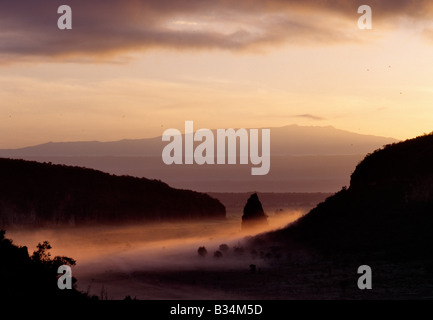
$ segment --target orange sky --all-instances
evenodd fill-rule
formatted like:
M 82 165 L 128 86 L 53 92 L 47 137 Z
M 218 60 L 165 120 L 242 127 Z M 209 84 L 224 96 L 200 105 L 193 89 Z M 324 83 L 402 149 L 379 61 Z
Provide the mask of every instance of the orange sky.
M 159 136 L 167 128 L 183 129 L 185 120 L 193 120 L 195 128 L 272 127 L 290 124 L 331 126 L 354 132 L 395 137 L 401 139 L 410 138 L 433 130 L 433 63 L 433 29 L 429 19 L 433 12 L 429 1 L 376 1 L 373 5 L 373 30 L 358 30 L 357 25 L 357 7 L 360 2 L 334 1 L 335 7 L 329 7 L 330 1 L 269 1 L 266 6 L 260 1 L 240 1 L 235 3 L 224 1 L 100 1 L 85 2 L 69 1 L 73 11 L 73 31 L 59 31 L 56 25 L 58 0 L 47 0 L 42 6 L 28 0 L 17 3 L 7 0 L 0 4 L 0 148 L 13 148 L 53 141 L 98 140 L 102 141 Z

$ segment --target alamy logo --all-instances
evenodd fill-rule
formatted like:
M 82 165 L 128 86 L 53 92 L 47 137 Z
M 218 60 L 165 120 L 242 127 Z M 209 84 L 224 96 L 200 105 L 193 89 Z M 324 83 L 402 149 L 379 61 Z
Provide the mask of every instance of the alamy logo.
M 366 265 L 363 265 L 358 268 L 358 274 L 362 274 L 363 275 L 359 277 L 358 282 L 358 288 L 361 290 L 366 290 L 364 289 L 371 290 L 372 288 L 372 270 L 370 266 Z
M 72 289 L 72 271 L 70 266 L 66 265 L 61 265 L 63 266 L 59 266 L 58 270 L 58 274 L 62 274 L 58 279 L 57 285 L 60 290 L 68 289 Z
M 162 158 L 164 163 L 168 165 L 194 164 L 195 163 L 200 165 L 207 164 L 211 165 L 237 164 L 239 158 L 239 164 L 251 164 L 255 166 L 251 168 L 251 175 L 267 175 L 270 169 L 270 129 L 261 129 L 261 139 L 259 139 L 259 129 L 239 129 L 216 129 L 216 139 L 212 130 L 206 129 L 200 129 L 194 133 L 193 121 L 185 121 L 185 127 L 184 142 L 181 132 L 176 129 L 169 129 L 165 130 L 162 136 L 162 140 L 171 142 L 164 147 L 162 154 Z M 259 140 L 261 140 L 261 150 L 259 150 Z M 195 142 L 201 142 L 196 147 Z M 236 153 L 239 149 L 239 155 Z

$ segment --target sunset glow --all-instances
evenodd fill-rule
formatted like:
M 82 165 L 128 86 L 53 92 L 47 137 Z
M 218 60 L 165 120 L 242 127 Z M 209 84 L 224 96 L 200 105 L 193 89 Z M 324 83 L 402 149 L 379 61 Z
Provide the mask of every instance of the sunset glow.
M 391 4 L 380 0 L 373 7 L 374 26 L 372 30 L 358 30 L 356 5 L 325 6 L 323 1 L 271 1 L 266 7 L 260 1 L 242 2 L 231 5 L 221 1 L 184 5 L 167 1 L 111 2 L 109 6 L 102 2 L 72 4 L 74 26 L 72 30 L 61 31 L 46 21 L 55 20 L 57 1 L 51 0 L 42 9 L 29 2 L 27 10 L 20 11 L 22 18 L 11 23 L 4 15 L 17 12 L 21 7 L 8 1 L 0 4 L 0 71 L 0 147 L 15 148 L 52 141 L 98 140 L 103 141 L 160 136 L 165 128 L 182 127 L 183 121 L 192 120 L 200 127 L 213 128 L 245 127 L 250 128 L 274 127 L 292 124 L 330 126 L 354 132 L 405 139 L 431 131 L 433 116 L 430 105 L 433 99 L 431 24 L 428 20 L 432 12 L 430 2 L 418 1 L 415 9 L 409 0 Z M 34 9 L 40 14 L 34 19 Z

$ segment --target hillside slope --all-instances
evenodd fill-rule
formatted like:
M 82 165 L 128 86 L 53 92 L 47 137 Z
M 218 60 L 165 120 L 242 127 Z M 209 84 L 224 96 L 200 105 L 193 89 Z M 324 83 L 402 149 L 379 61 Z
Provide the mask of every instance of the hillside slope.
M 385 252 L 387 256 L 400 257 L 411 255 L 422 257 L 433 247 L 433 135 L 431 134 L 387 146 L 368 155 L 356 168 L 351 177 L 350 188 L 344 188 L 326 200 L 296 222 L 281 230 L 262 236 L 259 238 L 287 243 L 291 242 L 301 244 L 317 249 L 322 252 Z
M 73 258 L 58 256 L 51 258 L 49 250 L 51 249 L 49 242 L 38 243 L 37 250 L 30 256 L 27 247 L 17 246 L 9 239 L 5 237 L 5 231 L 0 229 L 0 283 L 2 284 L 0 288 L 0 297 L 1 301 L 18 300 L 34 301 L 35 300 L 54 301 L 66 299 L 76 301 L 81 300 L 98 299 L 76 290 L 76 283 L 77 279 L 72 278 L 72 286 L 70 290 L 59 290 L 57 283 L 58 281 L 58 268 L 62 265 L 74 266 L 76 262 Z
M 136 221 L 155 221 L 212 218 L 225 218 L 225 207 L 217 200 L 205 194 L 184 190 L 177 190 L 160 181 L 128 176 L 115 176 L 95 170 L 19 160 L 0 159 L 0 226 L 17 225 L 76 225 L 92 223 L 110 223 Z

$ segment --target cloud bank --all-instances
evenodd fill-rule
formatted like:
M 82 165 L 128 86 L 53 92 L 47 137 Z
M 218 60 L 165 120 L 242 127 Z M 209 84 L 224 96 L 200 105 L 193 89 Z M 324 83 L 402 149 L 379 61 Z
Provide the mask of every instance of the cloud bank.
M 51 0 L 38 1 L 30 0 L 5 0 L 0 3 L 0 61 L 3 62 L 58 57 L 56 58 L 76 59 L 89 57 L 100 58 L 116 56 L 120 54 L 158 48 L 182 50 L 191 50 L 212 49 L 235 51 L 261 51 L 287 42 L 302 45 L 317 44 L 329 44 L 356 41 L 359 33 L 356 27 L 358 17 L 357 8 L 363 4 L 369 4 L 363 0 L 348 1 L 344 0 L 239 0 L 235 1 L 219 0 L 99 0 L 86 1 L 72 0 L 67 1 Z M 414 19 L 427 19 L 432 16 L 433 2 L 425 0 L 416 1 L 408 0 L 376 0 L 370 4 L 373 9 L 374 23 L 393 20 L 396 16 Z M 56 21 L 60 16 L 57 12 L 57 8 L 64 4 L 71 6 L 73 14 L 73 30 L 58 30 Z

